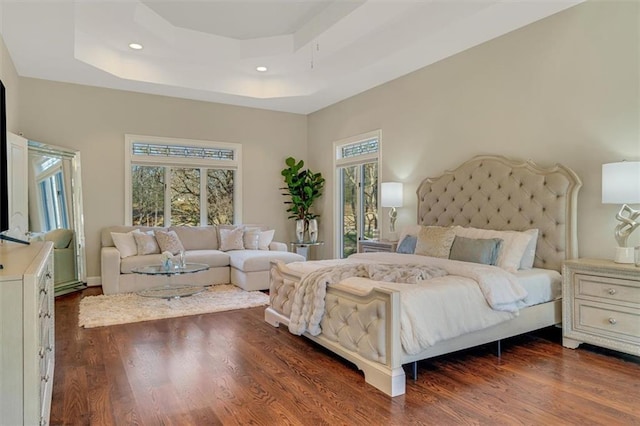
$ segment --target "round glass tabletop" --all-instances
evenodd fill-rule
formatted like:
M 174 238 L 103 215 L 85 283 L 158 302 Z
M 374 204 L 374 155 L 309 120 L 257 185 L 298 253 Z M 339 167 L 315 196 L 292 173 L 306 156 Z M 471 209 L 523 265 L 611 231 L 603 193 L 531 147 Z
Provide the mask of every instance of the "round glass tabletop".
M 175 275 L 200 272 L 209 269 L 209 266 L 205 264 L 193 263 L 188 263 L 184 266 L 176 265 L 171 265 L 167 267 L 163 265 L 150 265 L 132 268 L 133 273 L 149 275 Z

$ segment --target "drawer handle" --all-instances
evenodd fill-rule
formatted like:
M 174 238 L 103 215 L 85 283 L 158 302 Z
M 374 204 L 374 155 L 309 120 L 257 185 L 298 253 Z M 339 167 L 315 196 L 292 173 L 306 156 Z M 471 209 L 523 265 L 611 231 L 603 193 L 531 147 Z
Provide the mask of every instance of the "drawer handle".
M 38 354 L 40 359 L 44 358 L 45 353 L 45 349 L 44 348 L 40 348 Z
M 47 290 L 46 288 L 41 288 L 40 291 L 40 293 L 42 293 L 46 295 L 48 291 Z
M 46 376 L 41 376 L 41 380 L 44 382 L 48 382 L 50 378 L 51 377 L 47 374 Z
M 614 288 L 610 288 L 608 291 L 609 296 L 610 295 L 614 295 L 616 294 L 616 290 Z
M 47 279 L 51 279 L 52 277 L 52 275 L 50 271 L 47 271 L 45 275 Z
M 611 325 L 615 325 L 617 322 L 617 320 L 615 318 L 611 317 L 608 320 L 608 321 Z

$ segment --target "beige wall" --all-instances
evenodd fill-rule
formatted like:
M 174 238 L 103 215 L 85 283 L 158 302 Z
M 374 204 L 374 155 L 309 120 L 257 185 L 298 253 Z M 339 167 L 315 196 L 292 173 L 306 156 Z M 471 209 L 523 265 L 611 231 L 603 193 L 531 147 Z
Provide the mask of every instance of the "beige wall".
M 276 240 L 289 241 L 291 231 L 279 189 L 282 185 L 281 169 L 287 156 L 306 158 L 306 116 L 187 100 L 25 78 L 21 78 L 20 115 L 19 128 L 28 139 L 81 150 L 88 277 L 100 276 L 99 245 L 99 231 L 106 226 L 124 223 L 124 137 L 126 133 L 146 135 L 241 143 L 243 151 L 243 222 L 268 224 L 276 229 Z
M 0 35 L 0 78 L 5 86 L 6 102 L 7 112 L 6 110 L 7 128 L 9 131 L 17 134 L 18 122 L 18 113 L 19 85 L 19 78 L 12 60 L 6 48 L 4 41 Z
M 573 168 L 584 181 L 579 198 L 579 247 L 581 256 L 612 257 L 616 243 L 613 234 L 618 206 L 601 204 L 601 164 L 624 159 L 640 161 L 640 133 L 639 44 L 640 6 L 635 2 L 589 2 L 570 9 L 312 114 L 308 122 L 308 154 L 310 166 L 326 175 L 328 189 L 333 189 L 332 144 L 336 140 L 376 129 L 382 129 L 382 158 L 381 181 L 405 181 L 405 206 L 399 210 L 399 227 L 416 222 L 415 189 L 422 178 L 437 175 L 476 154 L 498 154 L 524 160 L 530 159 L 546 167 L 558 162 Z M 333 246 L 330 229 L 333 225 L 333 196 L 327 190 L 322 211 L 321 234 L 329 244 L 325 252 Z M 388 228 L 386 208 L 383 213 L 383 235 Z M 637 243 L 640 232 L 634 234 Z

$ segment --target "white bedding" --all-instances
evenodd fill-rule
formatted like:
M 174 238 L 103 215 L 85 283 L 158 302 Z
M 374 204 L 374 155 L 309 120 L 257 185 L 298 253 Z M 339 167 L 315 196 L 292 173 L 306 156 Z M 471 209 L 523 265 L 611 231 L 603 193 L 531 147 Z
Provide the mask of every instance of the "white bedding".
M 520 284 L 524 287 L 528 294 L 524 301 L 525 306 L 532 306 L 538 304 L 547 302 L 558 299 L 562 297 L 562 275 L 557 271 L 544 269 L 535 268 L 528 270 L 519 270 L 514 274 Z
M 521 284 L 534 288 L 532 283 L 536 276 L 546 277 L 547 281 L 552 282 L 552 275 L 537 270 L 516 276 L 496 267 L 487 266 L 414 255 L 391 253 L 365 253 L 353 255 L 349 259 L 291 263 L 286 266 L 293 270 L 305 274 L 323 267 L 359 263 L 429 264 L 448 270 L 449 275 L 436 278 L 416 284 L 404 284 L 374 281 L 366 278 L 352 277 L 343 279 L 340 284 L 361 291 L 367 291 L 374 287 L 384 287 L 400 291 L 401 308 L 401 341 L 404 351 L 409 354 L 415 354 L 438 342 L 495 325 L 513 318 L 517 315 L 517 308 L 537 303 L 545 292 L 535 292 L 529 296 Z M 493 308 L 488 304 L 490 299 L 493 304 Z

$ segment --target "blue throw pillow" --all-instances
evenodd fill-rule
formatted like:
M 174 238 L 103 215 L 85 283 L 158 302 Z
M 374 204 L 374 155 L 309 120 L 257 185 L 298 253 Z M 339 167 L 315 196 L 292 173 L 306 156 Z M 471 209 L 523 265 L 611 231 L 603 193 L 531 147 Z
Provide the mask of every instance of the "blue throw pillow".
M 396 252 L 404 254 L 414 254 L 417 241 L 417 236 L 407 235 L 401 242 L 397 248 Z
M 496 238 L 488 239 L 474 239 L 456 236 L 450 251 L 449 259 L 477 263 L 491 265 L 496 265 L 498 256 L 503 239 Z

